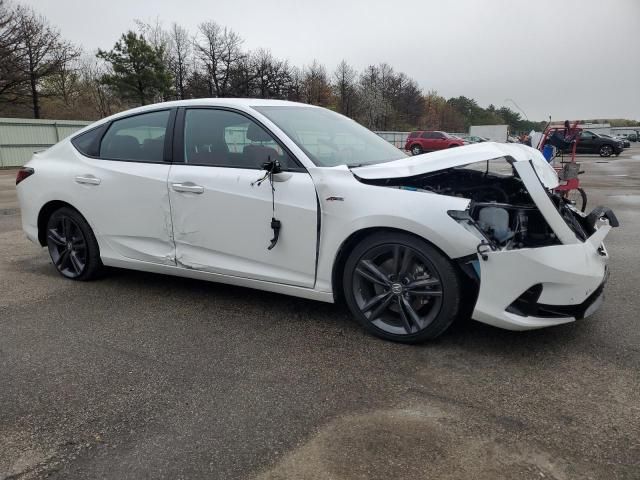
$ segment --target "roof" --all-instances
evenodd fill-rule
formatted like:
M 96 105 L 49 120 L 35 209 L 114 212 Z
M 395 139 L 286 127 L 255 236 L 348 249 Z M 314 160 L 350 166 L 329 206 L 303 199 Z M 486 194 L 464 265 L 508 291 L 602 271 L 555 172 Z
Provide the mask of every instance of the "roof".
M 122 117 L 151 111 L 163 108 L 172 108 L 184 106 L 215 106 L 235 108 L 242 110 L 255 107 L 272 106 L 294 106 L 308 108 L 320 108 L 316 106 L 304 103 L 281 100 L 253 98 L 198 98 L 196 99 L 180 100 L 151 104 L 133 108 L 115 114 L 98 120 L 79 131 L 76 133 L 80 134 L 99 125 Z
M 242 107 L 283 106 L 292 106 L 316 108 L 315 106 L 304 103 L 283 100 L 252 98 L 195 98 L 197 99 L 180 100 L 151 104 L 131 109 L 121 113 L 125 113 L 149 110 L 165 107 L 196 106 L 206 105 L 215 106 Z

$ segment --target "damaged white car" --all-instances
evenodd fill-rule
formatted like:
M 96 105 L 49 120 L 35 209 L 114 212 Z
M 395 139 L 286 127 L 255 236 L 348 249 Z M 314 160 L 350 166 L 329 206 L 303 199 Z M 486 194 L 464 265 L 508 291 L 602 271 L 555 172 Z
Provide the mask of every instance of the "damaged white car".
M 47 246 L 54 265 L 64 277 L 83 281 L 96 277 L 104 266 L 114 266 L 227 283 L 328 302 L 343 299 L 365 329 L 385 339 L 415 343 L 437 337 L 461 314 L 505 329 L 522 330 L 562 324 L 587 316 L 599 306 L 607 273 L 608 255 L 602 241 L 617 220 L 611 211 L 602 207 L 585 216 L 552 191 L 559 178 L 538 151 L 524 146 L 484 143 L 409 157 L 370 131 L 343 116 L 318 107 L 282 101 L 243 99 L 202 99 L 145 106 L 103 119 L 36 156 L 19 172 L 16 181 L 25 233 L 37 245 Z

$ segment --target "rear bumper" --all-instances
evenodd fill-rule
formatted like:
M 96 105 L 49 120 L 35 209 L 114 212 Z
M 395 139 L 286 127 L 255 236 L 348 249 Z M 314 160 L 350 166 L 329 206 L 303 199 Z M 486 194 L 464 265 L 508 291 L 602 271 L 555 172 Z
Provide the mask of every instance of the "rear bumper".
M 26 190 L 27 185 L 20 184 L 17 188 L 17 194 L 20 207 L 22 228 L 27 238 L 32 242 L 39 246 L 40 244 L 38 237 L 38 229 L 37 222 L 39 210 L 36 206 L 35 202 L 29 200 Z

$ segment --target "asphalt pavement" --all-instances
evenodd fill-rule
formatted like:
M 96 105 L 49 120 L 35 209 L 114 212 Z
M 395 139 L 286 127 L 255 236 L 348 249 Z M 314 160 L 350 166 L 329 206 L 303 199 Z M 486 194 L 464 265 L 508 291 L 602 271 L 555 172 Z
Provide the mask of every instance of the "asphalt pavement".
M 581 157 L 590 208 L 601 203 L 612 207 L 622 223 L 606 240 L 612 263 L 604 306 L 592 317 L 576 323 L 544 330 L 518 333 L 504 331 L 471 321 L 458 323 L 439 340 L 415 347 L 395 344 L 367 336 L 351 319 L 344 307 L 229 286 L 115 269 L 103 279 L 85 284 L 66 280 L 56 274 L 45 251 L 28 242 L 21 231 L 13 181 L 16 172 L 0 172 L 0 479 L 52 478 L 57 479 L 405 479 L 640 479 L 640 237 L 640 144 L 616 158 Z

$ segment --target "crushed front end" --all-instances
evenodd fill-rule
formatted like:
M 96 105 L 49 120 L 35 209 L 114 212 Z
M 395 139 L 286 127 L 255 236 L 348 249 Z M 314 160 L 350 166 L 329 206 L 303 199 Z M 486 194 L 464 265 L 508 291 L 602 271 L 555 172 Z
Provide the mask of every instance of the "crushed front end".
M 457 260 L 474 287 L 475 306 L 471 317 L 479 321 L 510 330 L 525 330 L 567 323 L 591 315 L 602 302 L 604 286 L 608 275 L 608 254 L 602 242 L 612 227 L 619 226 L 615 215 L 607 208 L 599 207 L 586 216 L 554 190 L 558 183 L 558 176 L 537 150 L 522 146 L 508 146 L 494 144 L 472 150 L 468 146 L 458 149 L 462 160 L 456 165 L 453 153 L 430 157 L 446 164 L 448 168 L 428 169 L 428 162 L 410 164 L 405 170 L 420 174 L 382 179 L 373 169 L 367 182 L 390 187 L 469 199 L 468 207 L 464 211 L 450 210 L 449 216 L 478 240 L 474 254 Z
M 477 299 L 472 316 L 476 320 L 506 329 L 523 330 L 546 327 L 571 322 L 591 315 L 602 303 L 608 272 L 608 254 L 602 242 L 612 227 L 618 226 L 618 221 L 612 211 L 600 206 L 586 216 L 564 198 L 543 184 L 532 162 L 507 160 L 513 171 L 511 175 L 500 175 L 486 171 L 475 178 L 475 192 L 468 196 L 471 201 L 468 209 L 463 212 L 450 212 L 450 216 L 470 230 L 475 230 L 478 235 L 477 257 L 470 262 L 479 282 Z M 492 192 L 480 190 L 480 185 L 491 186 Z M 473 169 L 460 169 L 473 176 Z

